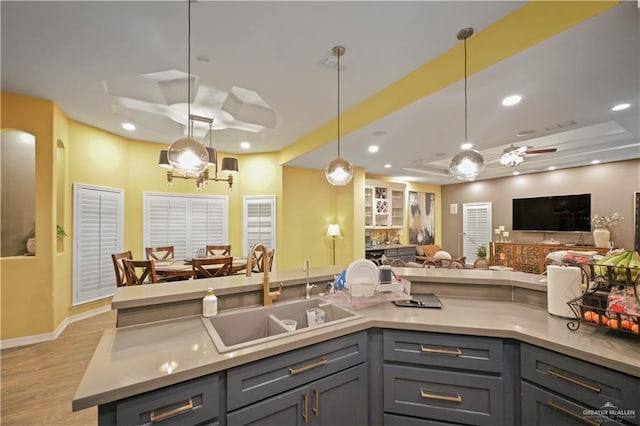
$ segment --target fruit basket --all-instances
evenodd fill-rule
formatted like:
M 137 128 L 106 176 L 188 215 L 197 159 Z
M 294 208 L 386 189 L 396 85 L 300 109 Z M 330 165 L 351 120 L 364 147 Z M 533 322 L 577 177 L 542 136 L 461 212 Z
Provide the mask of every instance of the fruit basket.
M 623 333 L 639 336 L 640 318 L 640 268 L 635 267 L 599 264 L 584 264 L 583 269 L 587 284 L 583 293 L 578 297 L 567 302 L 577 319 L 567 323 L 567 327 L 573 331 L 579 330 L 580 324 L 584 323 L 594 326 L 603 327 Z M 634 252 L 633 256 L 638 256 Z

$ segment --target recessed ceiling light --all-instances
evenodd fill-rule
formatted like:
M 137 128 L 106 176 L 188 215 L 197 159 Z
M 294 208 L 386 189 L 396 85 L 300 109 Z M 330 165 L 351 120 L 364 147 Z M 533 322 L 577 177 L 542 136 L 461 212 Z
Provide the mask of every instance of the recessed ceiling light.
M 249 142 L 242 142 L 240 145 L 242 149 L 249 149 L 251 146 Z
M 502 105 L 505 106 L 512 106 L 517 104 L 521 101 L 522 97 L 519 95 L 512 95 L 505 97 L 502 101 Z
M 600 160 L 595 160 L 591 161 L 591 164 L 599 164 L 600 162 Z
M 386 164 L 385 163 L 384 168 L 391 168 L 392 167 L 391 164 Z
M 556 169 L 556 167 L 554 166 L 549 166 L 548 169 L 549 170 L 551 171 Z
M 134 124 L 130 123 L 122 123 L 122 128 L 128 131 L 132 131 L 136 130 L 136 126 Z
M 521 173 L 518 171 L 514 171 L 512 174 L 515 176 L 519 175 Z
M 473 144 L 468 142 L 466 143 L 462 143 L 464 144 L 460 145 L 460 149 L 464 150 L 468 150 L 472 148 L 473 146 Z
M 376 145 L 372 145 L 368 147 L 368 151 L 371 153 L 375 153 L 379 151 L 379 146 Z
M 622 103 L 616 105 L 611 108 L 611 111 L 620 111 L 628 109 L 631 105 L 628 103 Z

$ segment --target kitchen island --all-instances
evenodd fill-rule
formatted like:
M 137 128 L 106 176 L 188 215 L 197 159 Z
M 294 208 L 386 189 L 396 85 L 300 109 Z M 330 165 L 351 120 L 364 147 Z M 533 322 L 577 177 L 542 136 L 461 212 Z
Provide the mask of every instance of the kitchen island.
M 606 329 L 585 325 L 575 332 L 567 328 L 567 320 L 549 315 L 544 306 L 546 284 L 539 275 L 514 272 L 475 270 L 441 270 L 417 268 L 394 268 L 396 273 L 411 281 L 413 294 L 435 290 L 445 306 L 440 310 L 401 308 L 385 303 L 356 311 L 362 316 L 351 321 L 300 334 L 289 336 L 222 354 L 217 351 L 199 316 L 195 314 L 159 321 L 143 320 L 136 324 L 105 331 L 73 399 L 73 409 L 78 410 L 96 405 L 107 407 L 117 401 L 198 378 L 227 371 L 244 365 L 358 333 L 379 330 L 398 330 L 438 336 L 445 334 L 502 340 L 544 349 L 611 370 L 633 379 L 636 389 L 640 389 L 640 340 L 634 336 L 620 335 Z M 230 277 L 226 279 L 196 280 L 192 282 L 118 289 L 112 305 L 118 310 L 136 312 L 129 319 L 136 317 L 144 310 L 176 304 L 198 305 L 207 287 L 214 286 L 218 295 L 229 296 L 261 291 L 261 273 L 249 277 Z M 302 271 L 284 271 L 272 273 L 272 284 L 283 283 L 285 290 L 289 287 L 291 297 L 296 297 L 296 287 L 305 285 L 305 277 Z M 311 268 L 310 282 L 323 283 L 341 270 L 336 267 Z

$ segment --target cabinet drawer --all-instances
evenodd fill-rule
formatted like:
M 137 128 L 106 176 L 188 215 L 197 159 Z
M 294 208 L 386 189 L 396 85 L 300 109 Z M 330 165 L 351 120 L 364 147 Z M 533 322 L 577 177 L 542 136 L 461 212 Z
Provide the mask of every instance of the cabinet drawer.
M 404 248 L 399 248 L 397 249 L 399 258 L 400 257 L 407 256 L 415 256 L 416 252 L 416 251 L 415 247 L 402 247 Z
M 521 375 L 523 379 L 539 384 L 559 393 L 572 398 L 588 406 L 598 408 L 611 404 L 621 410 L 638 409 L 638 401 L 640 401 L 640 379 L 617 372 L 592 364 L 531 345 L 521 344 Z M 635 424 L 640 424 L 640 412 L 637 417 L 629 421 Z
M 562 398 L 557 395 L 527 383 L 523 381 L 521 391 L 522 398 L 521 415 L 522 426 L 546 426 L 550 425 L 561 426 L 608 425 L 622 425 L 611 419 L 589 415 L 588 408 Z
M 458 423 L 454 423 L 424 419 L 403 416 L 390 414 L 384 414 L 384 426 L 444 426 L 459 425 Z
M 384 361 L 392 361 L 475 370 L 501 373 L 503 369 L 503 343 L 501 339 L 470 336 L 461 336 L 431 333 L 425 333 L 396 330 L 384 330 Z
M 151 424 L 174 425 L 197 424 L 209 420 L 215 420 L 220 414 L 219 387 L 219 374 L 207 376 L 146 393 L 116 402 L 116 420 L 118 425 L 144 425 Z
M 227 410 L 233 410 L 259 400 L 281 393 L 312 381 L 366 361 L 367 355 L 366 347 L 367 343 L 366 331 L 335 339 L 241 366 L 230 369 L 227 373 Z
M 503 383 L 501 377 L 429 369 L 391 365 L 384 365 L 384 411 L 386 412 L 424 418 L 469 424 L 493 426 L 504 423 L 504 406 Z

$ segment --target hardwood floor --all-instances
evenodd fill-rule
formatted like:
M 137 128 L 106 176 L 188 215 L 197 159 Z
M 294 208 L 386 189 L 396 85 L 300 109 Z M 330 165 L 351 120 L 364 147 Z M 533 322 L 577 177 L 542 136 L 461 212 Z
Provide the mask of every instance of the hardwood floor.
M 30 425 L 95 425 L 97 421 L 97 411 L 96 407 L 73 413 L 71 409 L 71 402 L 86 367 L 104 330 L 115 327 L 116 311 L 111 311 L 69 324 L 55 341 L 2 350 L 1 355 L 1 366 L 0 401 L 1 407 L 0 424 L 22 426 Z

